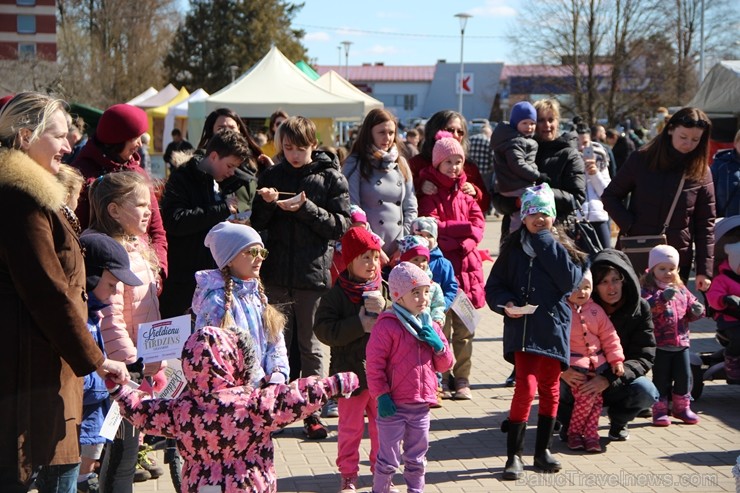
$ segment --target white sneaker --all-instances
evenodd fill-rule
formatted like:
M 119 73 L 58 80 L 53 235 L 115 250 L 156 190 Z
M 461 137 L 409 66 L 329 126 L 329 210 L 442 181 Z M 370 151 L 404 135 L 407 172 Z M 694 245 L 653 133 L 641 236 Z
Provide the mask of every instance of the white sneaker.
M 358 490 L 356 488 L 357 476 L 343 476 L 341 479 L 341 488 L 340 493 L 354 493 Z

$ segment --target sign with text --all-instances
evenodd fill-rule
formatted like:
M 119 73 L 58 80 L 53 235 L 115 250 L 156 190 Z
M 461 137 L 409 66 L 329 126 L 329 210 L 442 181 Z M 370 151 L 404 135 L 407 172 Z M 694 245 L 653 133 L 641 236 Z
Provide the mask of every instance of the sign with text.
M 178 397 L 183 391 L 187 385 L 182 369 L 181 361 L 178 359 L 167 360 L 167 366 L 164 370 L 167 381 L 167 385 L 157 397 L 171 399 Z
M 472 334 L 474 334 L 477 326 L 480 321 L 481 316 L 478 312 L 462 289 L 460 289 L 457 294 L 450 308 L 452 310 L 457 314 L 463 323 Z
M 175 359 L 180 358 L 183 346 L 191 331 L 191 318 L 189 314 L 153 322 L 139 324 L 137 343 L 137 349 L 138 357 L 143 358 L 144 363 L 157 362 L 169 359 Z

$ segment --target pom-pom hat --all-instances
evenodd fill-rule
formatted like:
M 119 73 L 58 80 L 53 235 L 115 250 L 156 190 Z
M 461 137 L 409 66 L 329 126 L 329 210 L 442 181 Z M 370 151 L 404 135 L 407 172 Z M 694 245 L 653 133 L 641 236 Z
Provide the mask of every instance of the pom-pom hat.
M 556 217 L 556 211 L 554 195 L 551 189 L 547 183 L 533 187 L 526 188 L 521 198 L 521 215 L 524 216 L 541 213 L 551 217 Z
M 219 269 L 223 269 L 242 251 L 246 248 L 253 245 L 257 245 L 264 247 L 261 237 L 254 229 L 247 225 L 229 222 L 221 222 L 214 226 L 208 233 L 204 241 L 205 246 L 209 248 L 214 259 Z
M 378 237 L 363 227 L 357 226 L 348 229 L 341 239 L 342 257 L 347 265 L 357 257 L 369 250 L 380 251 L 381 247 Z
M 410 291 L 420 286 L 431 286 L 431 279 L 425 272 L 415 265 L 409 262 L 401 262 L 393 268 L 390 273 L 388 282 L 391 296 L 393 302 L 397 302 L 402 297 Z
M 439 131 L 435 136 L 435 143 L 432 154 L 432 163 L 435 167 L 449 157 L 454 155 L 461 156 L 464 161 L 465 157 L 465 153 L 462 147 L 452 134 L 446 131 Z
M 148 130 L 148 118 L 146 113 L 140 108 L 127 104 L 117 104 L 108 108 L 100 118 L 95 133 L 95 138 L 101 143 L 110 145 L 119 144 L 140 136 Z
M 661 263 L 668 263 L 675 267 L 678 267 L 679 259 L 679 253 L 675 248 L 669 245 L 659 245 L 650 250 L 649 256 L 648 269 L 651 270 L 657 265 Z

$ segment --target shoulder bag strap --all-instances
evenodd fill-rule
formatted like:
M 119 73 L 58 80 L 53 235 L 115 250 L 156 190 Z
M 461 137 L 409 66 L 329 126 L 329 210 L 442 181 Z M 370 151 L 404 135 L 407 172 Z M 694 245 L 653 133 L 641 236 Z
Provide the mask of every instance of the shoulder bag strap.
M 675 209 L 678 200 L 681 193 L 683 189 L 683 186 L 685 182 L 685 175 L 682 175 L 681 180 L 679 184 L 670 209 L 667 216 L 662 228 L 661 234 L 665 234 Z

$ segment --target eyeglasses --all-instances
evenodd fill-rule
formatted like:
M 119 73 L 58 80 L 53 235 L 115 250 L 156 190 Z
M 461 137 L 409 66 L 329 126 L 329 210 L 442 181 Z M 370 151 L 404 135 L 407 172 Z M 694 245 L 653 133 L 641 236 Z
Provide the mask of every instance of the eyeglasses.
M 444 130 L 454 135 L 458 135 L 462 137 L 466 134 L 465 133 L 464 130 L 455 128 L 447 128 Z
M 269 253 L 267 249 L 258 247 L 252 247 L 242 251 L 241 253 L 246 256 L 247 255 L 254 257 L 260 256 L 264 259 L 266 259 Z
M 705 121 L 701 119 L 695 120 L 686 115 L 677 120 L 673 123 L 688 128 L 692 128 L 696 127 L 704 129 L 709 126 L 709 122 Z

